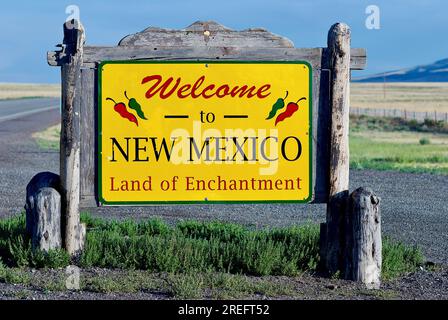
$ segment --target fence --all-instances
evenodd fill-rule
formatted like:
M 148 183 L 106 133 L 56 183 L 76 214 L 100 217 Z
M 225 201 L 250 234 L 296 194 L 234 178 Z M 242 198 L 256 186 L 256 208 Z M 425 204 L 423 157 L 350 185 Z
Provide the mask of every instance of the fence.
M 435 111 L 431 112 L 421 112 L 405 110 L 397 109 L 388 109 L 366 108 L 362 108 L 350 107 L 350 114 L 355 115 L 364 115 L 380 117 L 395 117 L 422 122 L 426 120 L 443 121 L 448 123 L 448 112 L 439 112 Z

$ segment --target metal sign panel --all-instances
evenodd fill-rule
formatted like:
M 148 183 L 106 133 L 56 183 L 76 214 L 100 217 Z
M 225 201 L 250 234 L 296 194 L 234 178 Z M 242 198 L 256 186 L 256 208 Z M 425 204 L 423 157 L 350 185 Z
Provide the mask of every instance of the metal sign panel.
M 99 66 L 98 129 L 98 186 L 100 202 L 105 205 L 135 205 L 163 203 L 278 202 L 309 202 L 312 197 L 312 100 L 312 67 L 306 62 L 264 62 L 156 61 L 152 62 L 134 61 L 106 61 Z

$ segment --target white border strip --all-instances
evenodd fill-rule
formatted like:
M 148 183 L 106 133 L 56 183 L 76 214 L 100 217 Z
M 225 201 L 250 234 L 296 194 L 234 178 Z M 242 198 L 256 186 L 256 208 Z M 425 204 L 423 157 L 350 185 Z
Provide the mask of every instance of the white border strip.
M 2 117 L 0 117 L 0 122 L 1 122 L 22 117 L 25 116 L 35 114 L 41 112 L 47 111 L 59 108 L 59 105 L 55 105 L 53 106 L 47 107 L 40 109 L 32 110 L 18 113 Z

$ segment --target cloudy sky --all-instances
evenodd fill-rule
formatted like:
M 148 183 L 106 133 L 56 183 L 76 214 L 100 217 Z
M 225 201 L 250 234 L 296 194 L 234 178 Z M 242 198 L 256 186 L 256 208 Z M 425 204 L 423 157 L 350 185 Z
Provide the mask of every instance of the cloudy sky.
M 274 33 L 282 35 L 293 41 L 296 47 L 325 47 L 328 28 L 335 22 L 341 21 L 349 24 L 352 30 L 352 47 L 366 47 L 368 54 L 368 65 L 367 70 L 355 73 L 355 77 L 400 68 L 429 63 L 448 57 L 448 42 L 445 37 L 448 32 L 448 2 L 443 0 L 307 0 L 297 1 L 275 0 L 228 0 L 224 1 L 182 0 L 125 1 L 89 0 L 69 1 L 53 0 L 22 0 L 20 1 L 3 1 L 0 13 L 0 82 L 28 82 L 55 83 L 59 81 L 59 70 L 46 65 L 46 52 L 55 49 L 54 45 L 62 41 L 62 25 L 67 17 L 66 8 L 70 5 L 77 5 L 80 10 L 80 17 L 86 29 L 87 44 L 104 45 L 115 45 L 125 35 L 139 31 L 149 26 L 179 29 L 187 26 L 197 20 L 215 20 L 228 27 L 239 30 L 251 27 L 264 27 Z M 380 10 L 380 29 L 368 29 L 365 23 L 368 16 L 365 9 L 370 5 L 376 5 Z

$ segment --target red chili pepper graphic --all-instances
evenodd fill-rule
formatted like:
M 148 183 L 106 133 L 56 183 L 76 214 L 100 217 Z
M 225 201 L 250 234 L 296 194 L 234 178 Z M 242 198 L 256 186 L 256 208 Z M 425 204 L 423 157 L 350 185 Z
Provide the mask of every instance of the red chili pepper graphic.
M 307 100 L 305 99 L 307 98 L 303 97 L 296 102 L 289 102 L 287 106 L 285 111 L 278 115 L 275 121 L 275 125 L 278 125 L 276 124 L 283 121 L 287 118 L 291 117 L 294 113 L 298 111 L 299 108 L 298 103 L 299 102 L 302 100 Z
M 133 114 L 128 112 L 124 103 L 120 102 L 121 103 L 117 103 L 111 98 L 106 98 L 106 100 L 110 100 L 110 101 L 114 102 L 114 110 L 118 113 L 119 113 L 121 117 L 125 118 L 132 122 L 134 122 L 138 127 L 138 121 L 137 119 Z

